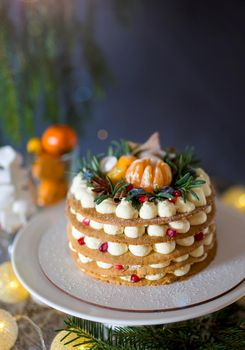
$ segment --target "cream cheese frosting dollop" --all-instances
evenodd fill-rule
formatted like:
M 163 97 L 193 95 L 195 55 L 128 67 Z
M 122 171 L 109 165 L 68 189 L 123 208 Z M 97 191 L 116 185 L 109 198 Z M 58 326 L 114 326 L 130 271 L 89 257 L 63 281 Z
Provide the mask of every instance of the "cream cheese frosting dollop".
M 153 268 L 162 268 L 166 267 L 170 265 L 170 261 L 166 261 L 166 262 L 155 264 L 150 264 L 149 266 Z
M 84 239 L 84 241 L 88 248 L 89 248 L 94 250 L 99 249 L 99 248 L 102 243 L 102 241 L 96 238 L 87 236 Z
M 196 168 L 198 169 L 195 169 L 196 174 L 201 178 L 206 181 L 207 184 L 210 185 L 210 179 L 207 173 L 201 168 Z
M 126 244 L 122 243 L 108 242 L 108 251 L 111 255 L 118 256 L 122 255 L 128 251 L 128 246 Z
M 191 225 L 196 226 L 194 225 L 199 225 L 205 223 L 207 220 L 207 214 L 205 212 L 201 211 L 202 212 L 197 213 L 190 217 L 188 219 Z
M 143 219 L 151 219 L 156 217 L 158 212 L 156 204 L 153 202 L 145 201 L 147 202 L 144 202 L 140 209 L 139 214 L 139 216 Z
M 94 260 L 90 258 L 83 255 L 84 254 L 78 253 L 79 258 L 82 263 L 88 263 L 93 261 Z
M 116 209 L 116 204 L 112 198 L 108 198 L 104 200 L 99 204 L 96 204 L 96 211 L 102 214 L 111 214 L 115 213 Z
M 163 200 L 165 201 L 159 201 L 157 205 L 158 211 L 158 215 L 161 217 L 170 217 L 176 214 L 176 209 L 175 205 L 168 200 Z
M 69 244 L 68 244 L 71 251 L 76 252 L 76 251 L 72 245 L 72 243 L 70 241 Z
M 209 233 L 211 234 L 207 236 L 204 238 L 204 245 L 210 245 L 212 243 L 213 239 L 213 233 Z
M 99 261 L 96 262 L 96 263 L 98 267 L 105 269 L 108 269 L 112 267 L 114 265 L 111 264 Z
M 137 218 L 138 216 L 138 211 L 134 208 L 133 207 L 131 203 L 124 198 L 123 198 L 116 208 L 116 216 L 120 218 L 126 219 L 130 219 Z
M 133 255 L 138 256 L 144 256 L 148 255 L 151 251 L 152 250 L 151 246 L 139 245 L 129 245 L 129 250 Z
M 149 225 L 147 228 L 147 232 L 149 236 L 160 236 L 162 237 L 166 235 L 167 226 L 165 225 Z
M 183 276 L 189 272 L 190 270 L 191 265 L 188 264 L 180 268 L 175 270 L 174 273 L 175 276 Z
M 73 178 L 72 183 L 72 184 L 70 188 L 70 192 L 75 196 L 77 191 L 79 191 L 80 188 L 86 188 L 86 182 L 82 177 L 82 173 L 79 173 Z
M 99 230 L 103 229 L 103 224 L 100 223 L 96 221 L 92 220 L 90 220 L 90 226 L 94 229 Z
M 197 258 L 202 256 L 204 253 L 204 247 L 205 246 L 201 245 L 200 246 L 191 252 L 190 251 L 190 256 Z
M 132 238 L 136 238 L 142 236 L 145 232 L 145 227 L 143 226 L 128 226 L 124 228 L 124 232 L 126 236 Z
M 122 234 L 123 232 L 123 227 L 115 226 L 117 225 L 104 224 L 104 231 L 108 234 L 113 235 Z
M 201 206 L 206 205 L 207 201 L 206 202 L 206 197 L 202 188 L 200 187 L 198 188 L 193 188 L 192 190 L 198 197 L 197 199 L 192 193 L 188 193 L 187 197 L 189 201 L 190 201 L 195 204 L 196 207 L 200 207 Z
M 175 247 L 176 247 L 176 243 L 173 241 L 171 242 L 158 243 L 154 244 L 154 250 L 157 252 L 161 254 L 168 254 L 174 251 Z
M 188 232 L 190 228 L 190 224 L 188 220 L 187 219 L 183 219 L 181 220 L 173 221 L 169 223 L 169 226 L 173 229 L 175 230 L 179 233 L 184 233 Z
M 83 222 L 83 221 L 85 217 L 78 213 L 76 213 L 76 218 L 79 222 Z
M 84 192 L 81 196 L 80 200 L 83 208 L 94 208 L 95 206 L 95 201 L 94 203 L 95 196 L 94 192 L 88 190 Z
M 160 274 L 149 275 L 145 275 L 145 279 L 152 281 L 158 280 L 162 278 L 167 274 L 163 273 L 158 273 Z
M 73 237 L 77 240 L 82 237 L 84 237 L 84 234 L 79 231 L 73 226 L 72 225 L 71 232 Z
M 189 254 L 184 254 L 186 255 L 183 255 L 179 257 L 174 259 L 175 262 L 182 262 L 188 259 L 189 258 Z
M 185 246 L 191 246 L 194 242 L 195 240 L 193 236 L 189 236 L 191 237 L 181 238 L 183 239 L 177 239 L 176 241 L 178 245 Z
M 177 211 L 177 212 L 182 213 L 188 213 L 194 210 L 195 208 L 195 207 L 194 203 L 190 202 L 191 201 L 186 200 L 186 203 L 182 197 L 178 197 L 175 204 Z

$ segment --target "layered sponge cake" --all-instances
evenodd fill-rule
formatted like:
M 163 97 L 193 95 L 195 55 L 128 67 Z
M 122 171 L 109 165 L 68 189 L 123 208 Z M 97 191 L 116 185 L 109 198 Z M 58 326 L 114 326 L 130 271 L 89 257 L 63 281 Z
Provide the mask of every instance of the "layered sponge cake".
M 68 222 L 67 233 L 70 252 L 78 268 L 85 273 L 94 278 L 105 282 L 133 286 L 156 285 L 165 284 L 184 279 L 199 272 L 207 266 L 215 256 L 216 246 L 215 210 L 214 191 L 208 175 L 201 167 L 192 150 L 187 148 L 184 152 L 179 152 L 172 148 L 161 149 L 158 133 L 154 133 L 143 145 L 125 141 L 114 143 L 109 147 L 107 154 L 96 156 L 89 154 L 87 158 L 82 161 L 82 167 L 73 180 L 67 200 L 67 212 Z

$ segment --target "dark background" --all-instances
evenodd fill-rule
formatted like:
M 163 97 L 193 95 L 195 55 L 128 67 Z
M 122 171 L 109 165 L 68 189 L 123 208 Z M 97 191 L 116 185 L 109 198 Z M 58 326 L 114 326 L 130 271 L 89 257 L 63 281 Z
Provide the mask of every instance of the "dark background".
M 89 148 L 100 153 L 105 148 L 109 140 L 120 138 L 143 141 L 154 131 L 160 130 L 162 146 L 176 146 L 183 149 L 185 145 L 194 145 L 206 168 L 222 182 L 245 183 L 245 163 L 244 159 L 245 143 L 245 108 L 244 104 L 245 84 L 245 1 L 206 2 L 202 1 L 152 1 L 80 0 L 72 2 L 72 8 L 64 10 L 70 12 L 64 21 L 72 23 L 67 26 L 61 26 L 56 39 L 61 55 L 60 61 L 55 63 L 55 67 L 62 67 L 65 62 L 70 65 L 73 73 L 62 80 L 64 87 L 59 104 L 60 112 L 46 110 L 45 115 L 61 115 L 60 121 L 81 124 L 83 128 L 76 127 L 81 136 L 80 143 L 82 154 Z M 33 132 L 39 134 L 49 122 L 48 118 L 42 118 L 40 103 L 33 114 L 35 122 Z M 78 37 L 81 30 L 79 27 L 70 28 L 75 23 L 75 19 L 86 24 L 83 28 L 96 45 L 96 49 L 90 49 L 93 45 Z M 76 109 L 62 108 L 70 91 L 74 92 L 70 99 Z M 108 138 L 103 142 L 96 136 L 99 129 L 108 130 Z M 67 48 L 66 36 L 75 37 L 77 41 L 72 50 Z M 23 130 L 23 138 L 19 144 L 23 146 L 29 133 Z M 54 17 L 57 10 L 58 2 L 51 1 Z M 10 11 L 16 15 L 16 1 Z M 78 60 L 82 51 L 87 59 Z M 91 76 L 97 77 L 97 88 Z M 4 129 L 2 124 L 2 140 L 5 140 Z M 23 83 L 30 94 L 33 90 Z M 64 1 L 59 1 L 60 6 L 67 6 Z M 29 67 L 35 64 L 33 57 Z M 44 62 L 43 58 L 39 63 L 39 68 Z M 58 21 L 49 26 L 58 26 Z M 90 53 L 85 55 L 86 47 Z M 82 117 L 78 114 L 83 109 Z M 102 60 L 104 65 L 100 67 Z

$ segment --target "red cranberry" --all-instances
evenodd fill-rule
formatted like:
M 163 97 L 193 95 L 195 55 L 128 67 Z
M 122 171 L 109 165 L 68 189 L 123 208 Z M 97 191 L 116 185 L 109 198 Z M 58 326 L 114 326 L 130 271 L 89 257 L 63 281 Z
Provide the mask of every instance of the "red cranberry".
M 174 197 L 180 197 L 181 195 L 181 191 L 179 190 L 175 190 L 173 193 Z
M 202 232 L 198 232 L 200 233 L 196 233 L 194 236 L 196 241 L 199 241 L 203 240 L 204 236 L 204 233 Z
M 173 229 L 169 228 L 168 228 L 166 233 L 169 237 L 173 238 L 176 237 L 177 233 L 177 231 Z
M 143 203 L 147 201 L 148 199 L 147 195 L 141 195 L 138 197 L 138 201 L 141 203 Z
M 129 184 L 126 188 L 127 191 L 131 191 L 133 189 L 133 185 L 131 184 Z
M 169 201 L 174 204 L 176 203 L 177 199 L 177 197 L 172 197 L 174 198 L 170 198 Z
M 84 239 L 84 237 L 82 237 L 78 239 L 79 246 L 80 245 L 84 245 L 85 244 Z
M 84 218 L 82 222 L 84 226 L 89 226 L 90 222 L 91 221 L 87 218 Z
M 136 274 L 132 274 L 130 279 L 132 280 L 130 281 L 135 283 L 140 281 L 140 279 Z
M 100 251 L 103 252 L 107 252 L 108 248 L 108 244 L 106 241 L 104 244 L 103 242 L 99 248 Z
M 115 264 L 117 265 L 114 265 L 114 268 L 117 270 L 123 270 L 124 268 L 124 266 L 119 264 Z

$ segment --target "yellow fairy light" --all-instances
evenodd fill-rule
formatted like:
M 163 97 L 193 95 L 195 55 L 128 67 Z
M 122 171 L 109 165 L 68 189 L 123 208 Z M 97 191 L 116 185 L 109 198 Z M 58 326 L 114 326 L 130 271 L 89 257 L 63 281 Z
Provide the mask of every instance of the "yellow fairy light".
M 224 193 L 221 199 L 223 200 L 223 202 L 234 207 L 240 211 L 244 213 L 245 213 L 245 187 L 243 186 L 233 186 Z
M 11 314 L 6 311 L 2 309 L 0 309 L 0 349 L 3 350 L 9 350 L 12 348 L 16 341 L 18 334 L 18 327 L 16 321 L 12 316 Z
M 0 301 L 7 303 L 17 303 L 27 298 L 29 294 L 28 293 L 21 284 L 14 273 L 11 262 L 7 261 L 9 262 L 5 262 L 0 265 Z
M 69 344 L 65 345 L 65 344 L 75 338 L 76 338 L 76 334 L 74 333 L 69 334 L 62 342 L 62 339 L 68 334 L 67 331 L 62 331 L 58 333 L 53 340 L 51 345 L 50 350 L 75 350 L 73 349 L 82 350 L 88 350 L 92 348 L 92 344 L 88 344 L 76 346 L 76 345 L 80 344 L 83 341 L 88 341 L 88 339 L 82 338 L 80 338 L 73 342 Z

